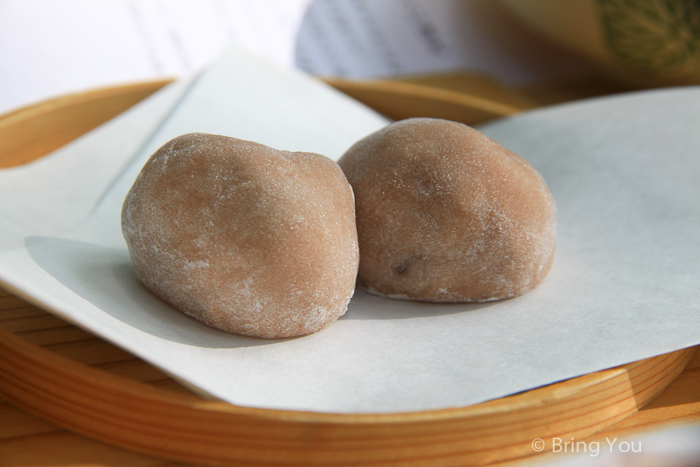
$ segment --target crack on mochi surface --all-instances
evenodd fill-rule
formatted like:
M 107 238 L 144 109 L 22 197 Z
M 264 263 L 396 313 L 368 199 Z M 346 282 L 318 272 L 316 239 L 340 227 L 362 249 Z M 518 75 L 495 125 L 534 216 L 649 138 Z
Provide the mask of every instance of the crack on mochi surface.
M 556 212 L 551 193 L 539 173 L 525 160 L 474 129 L 463 124 L 439 119 L 417 118 L 396 122 L 359 141 L 344 154 L 339 163 L 355 193 L 357 224 L 360 247 L 359 283 L 370 292 L 387 297 L 441 302 L 488 301 L 515 297 L 531 291 L 545 276 L 553 263 L 556 240 Z
M 216 328 L 243 335 L 271 338 L 298 336 L 316 332 L 334 321 L 345 312 L 353 294 L 359 258 L 352 189 L 337 164 L 326 157 L 310 153 L 281 151 L 256 143 L 223 136 L 196 133 L 180 136 L 165 144 L 146 163 L 126 198 L 122 210 L 122 228 L 136 273 L 147 288 L 182 312 Z

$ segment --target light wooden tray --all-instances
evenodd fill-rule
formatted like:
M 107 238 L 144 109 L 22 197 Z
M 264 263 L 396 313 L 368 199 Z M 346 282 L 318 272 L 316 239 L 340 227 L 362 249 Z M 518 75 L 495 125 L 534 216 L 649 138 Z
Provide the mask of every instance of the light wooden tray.
M 166 459 L 203 465 L 291 466 L 296 465 L 431 466 L 459 466 L 498 463 L 536 454 L 531 445 L 535 437 L 545 440 L 548 451 L 553 437 L 583 439 L 602 432 L 637 412 L 679 376 L 696 351 L 693 347 L 470 407 L 412 413 L 349 415 L 255 409 L 202 399 L 146 363 L 92 335 L 25 302 L 0 289 L 0 394 L 12 403 L 63 427 L 123 448 Z M 17 111 L 0 118 L 0 167 L 14 166 L 36 159 L 102 123 L 166 84 L 162 81 L 101 90 L 65 97 Z M 690 387 L 686 382 L 674 391 L 670 411 L 633 424 L 637 426 L 673 418 L 696 419 L 700 413 L 698 362 L 693 361 Z M 517 111 L 517 109 L 484 110 L 468 100 L 461 103 L 469 124 Z M 395 112 L 394 117 L 412 116 L 418 107 Z M 353 83 L 330 82 L 343 91 Z M 354 97 L 362 99 L 362 89 L 355 88 Z M 373 97 L 381 94 L 381 89 L 370 90 Z M 441 106 L 433 100 L 433 111 Z M 451 113 L 457 104 L 450 102 Z

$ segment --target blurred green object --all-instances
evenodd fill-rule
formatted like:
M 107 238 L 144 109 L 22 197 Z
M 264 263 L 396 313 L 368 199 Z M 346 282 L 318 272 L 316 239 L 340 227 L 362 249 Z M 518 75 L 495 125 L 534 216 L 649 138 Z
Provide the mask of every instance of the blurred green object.
M 694 0 L 499 0 L 504 6 L 532 28 L 557 43 L 591 59 L 602 71 L 616 79 L 642 86 L 662 86 L 700 84 L 700 1 Z

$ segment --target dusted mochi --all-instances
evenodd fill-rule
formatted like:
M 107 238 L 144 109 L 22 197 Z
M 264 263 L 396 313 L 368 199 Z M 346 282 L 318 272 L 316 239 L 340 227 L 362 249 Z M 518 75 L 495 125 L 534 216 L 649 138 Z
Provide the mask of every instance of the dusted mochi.
M 531 291 L 545 276 L 553 263 L 555 247 L 555 206 L 545 181 L 528 162 L 471 127 L 458 123 L 439 119 L 417 118 L 396 122 L 356 143 L 338 161 L 354 191 L 360 251 L 359 284 L 371 292 L 389 297 L 439 302 L 486 301 L 515 297 Z
M 122 228 L 134 267 L 140 279 L 153 293 L 179 310 L 213 327 L 234 333 L 265 338 L 278 338 L 305 335 L 322 329 L 344 313 L 353 294 L 359 259 L 352 190 L 336 162 L 317 154 L 281 151 L 256 143 L 223 136 L 204 134 L 188 134 L 173 139 L 158 150 L 146 163 L 126 198 L 122 210 Z

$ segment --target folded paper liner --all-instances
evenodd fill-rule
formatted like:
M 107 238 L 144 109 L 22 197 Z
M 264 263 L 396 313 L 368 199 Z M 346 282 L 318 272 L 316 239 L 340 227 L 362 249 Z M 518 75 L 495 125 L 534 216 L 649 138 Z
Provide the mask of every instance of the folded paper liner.
M 318 333 L 300 338 L 268 340 L 238 336 L 206 327 L 156 299 L 137 281 L 121 233 L 119 215 L 124 196 L 147 158 L 168 139 L 189 132 L 215 133 L 256 141 L 279 149 L 320 153 L 337 160 L 352 143 L 385 125 L 388 120 L 308 76 L 279 68 L 232 48 L 202 74 L 174 83 L 104 126 L 48 156 L 27 165 L 0 171 L 0 280 L 7 289 L 133 353 L 201 392 L 241 406 L 339 413 L 390 413 L 461 407 L 683 348 L 700 344 L 700 120 L 700 88 L 680 88 L 616 96 L 538 110 L 479 128 L 532 163 L 547 181 L 558 208 L 558 240 L 555 264 L 546 279 L 532 292 L 516 299 L 480 304 L 431 304 L 385 299 L 357 290 L 344 317 Z

